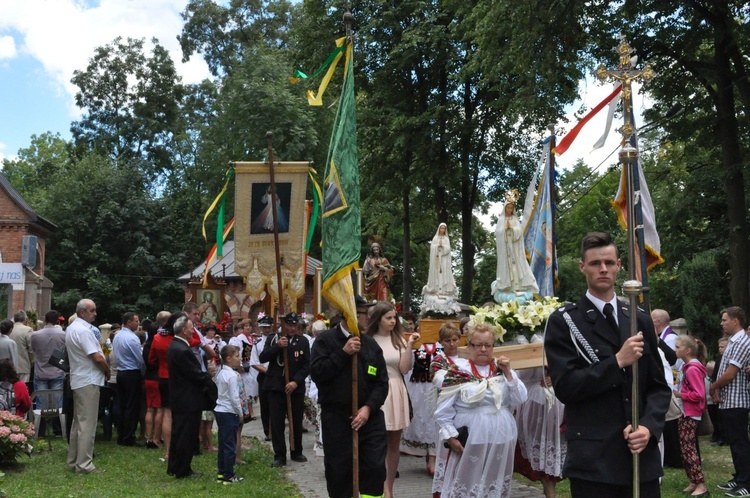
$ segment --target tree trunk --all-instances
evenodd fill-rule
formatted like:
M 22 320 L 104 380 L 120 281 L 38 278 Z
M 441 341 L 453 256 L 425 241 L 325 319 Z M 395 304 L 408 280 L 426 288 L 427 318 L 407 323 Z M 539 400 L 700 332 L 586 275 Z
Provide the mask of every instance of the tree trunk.
M 735 107 L 734 87 L 732 83 L 731 65 L 729 56 L 730 34 L 719 26 L 715 26 L 715 53 L 714 58 L 717 70 L 716 91 L 716 104 L 718 127 L 724 169 L 723 182 L 727 197 L 727 218 L 729 227 L 728 242 L 729 248 L 731 277 L 729 287 L 733 304 L 741 307 L 745 310 L 750 309 L 750 287 L 748 283 L 750 275 L 750 261 L 747 257 L 750 250 L 746 217 L 746 207 L 744 185 L 743 159 L 739 139 L 739 130 Z
M 407 149 L 407 153 L 405 159 L 402 172 L 403 183 L 402 188 L 403 230 L 403 259 L 402 263 L 403 267 L 402 280 L 402 307 L 403 311 L 411 311 L 411 253 L 410 242 L 411 238 L 410 229 L 410 186 L 409 175 L 412 159 L 410 150 Z
M 472 188 L 473 184 L 471 172 L 471 146 L 474 109 L 472 99 L 471 81 L 466 81 L 463 85 L 464 120 L 460 146 L 461 187 L 462 241 L 462 257 L 463 277 L 461 285 L 461 303 L 471 303 L 473 298 L 474 261 L 475 249 L 472 238 L 473 203 Z

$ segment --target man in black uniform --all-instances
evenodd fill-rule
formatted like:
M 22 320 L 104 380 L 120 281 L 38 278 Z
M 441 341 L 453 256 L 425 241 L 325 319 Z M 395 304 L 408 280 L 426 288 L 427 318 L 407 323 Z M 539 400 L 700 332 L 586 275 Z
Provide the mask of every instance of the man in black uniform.
M 321 419 L 322 437 L 325 455 L 324 460 L 328 494 L 330 498 L 347 498 L 353 495 L 352 452 L 352 429 L 359 433 L 359 485 L 362 498 L 383 496 L 386 475 L 385 462 L 387 439 L 384 417 L 381 407 L 388 395 L 388 376 L 382 351 L 373 338 L 363 334 L 367 324 L 367 310 L 372 304 L 356 295 L 358 321 L 361 337 L 350 335 L 344 319 L 335 327 L 320 334 L 314 343 L 311 376 L 318 387 L 318 400 L 321 406 Z M 352 357 L 357 353 L 358 381 L 358 414 L 352 418 Z
M 632 310 L 618 300 L 615 291 L 615 279 L 621 263 L 611 236 L 602 232 L 591 232 L 582 239 L 580 268 L 587 281 L 588 290 L 578 303 L 567 305 L 551 314 L 546 328 L 545 343 L 550 375 L 557 398 L 565 404 L 567 453 L 562 475 L 570 479 L 571 495 L 576 498 L 603 497 L 624 498 L 632 496 L 632 454 L 640 454 L 640 497 L 649 498 L 660 497 L 659 477 L 663 475 L 658 445 L 671 395 L 664 376 L 653 325 L 648 315 L 640 310 Z M 638 361 L 639 411 L 639 428 L 633 431 L 631 405 L 632 365 Z M 636 318 L 639 334 L 630 337 L 630 322 Z
M 291 452 L 291 460 L 298 462 L 307 462 L 302 452 L 302 422 L 304 407 L 305 380 L 310 372 L 310 354 L 309 343 L 306 337 L 295 334 L 299 319 L 297 313 L 291 312 L 283 317 L 281 333 L 268 336 L 264 348 L 259 357 L 261 363 L 269 362 L 262 389 L 268 393 L 269 417 L 274 459 L 272 467 L 286 466 L 285 419 L 287 415 L 286 394 L 290 394 L 293 424 L 294 448 Z M 284 368 L 284 351 L 288 351 L 289 369 L 289 382 L 285 383 Z

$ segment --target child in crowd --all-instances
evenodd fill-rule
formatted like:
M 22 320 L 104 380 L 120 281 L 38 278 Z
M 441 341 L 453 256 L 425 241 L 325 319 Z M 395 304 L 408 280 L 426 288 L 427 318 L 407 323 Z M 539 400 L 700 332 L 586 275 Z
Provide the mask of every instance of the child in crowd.
M 680 389 L 674 395 L 682 399 L 683 409 L 683 415 L 678 421 L 678 428 L 680 449 L 685 471 L 691 484 L 684 491 L 694 497 L 709 497 L 709 492 L 706 487 L 698 448 L 697 427 L 706 407 L 706 392 L 705 385 L 706 369 L 704 365 L 706 360 L 706 349 L 704 344 L 698 339 L 685 335 L 681 335 L 676 339 L 675 352 L 677 357 L 683 361 Z
M 218 427 L 218 476 L 217 481 L 225 484 L 242 482 L 243 478 L 235 476 L 234 467 L 237 450 L 236 442 L 239 425 L 242 415 L 239 386 L 239 375 L 235 369 L 239 366 L 240 360 L 238 347 L 227 345 L 221 351 L 222 364 L 214 380 L 218 389 L 218 400 L 214 411 Z
M 200 431 L 200 437 L 202 444 L 203 450 L 210 452 L 217 451 L 213 444 L 212 430 L 215 417 L 214 412 L 205 409 L 202 413 Z M 207 372 L 214 380 L 217 372 L 217 366 L 213 359 L 209 359 L 207 365 Z

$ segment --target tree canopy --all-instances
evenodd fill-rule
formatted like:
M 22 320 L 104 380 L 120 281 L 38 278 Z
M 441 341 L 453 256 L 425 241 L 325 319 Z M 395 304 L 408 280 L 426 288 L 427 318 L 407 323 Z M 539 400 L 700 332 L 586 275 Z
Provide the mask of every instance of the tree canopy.
M 644 90 L 654 103 L 645 118 L 656 123 L 640 136 L 642 163 L 655 208 L 665 263 L 651 272 L 651 303 L 687 317 L 698 333 L 718 334 L 704 314 L 718 312 L 722 302 L 750 308 L 750 271 L 747 200 L 750 91 L 746 68 L 750 47 L 747 4 L 739 1 L 641 2 L 515 2 L 442 0 L 391 2 L 364 0 L 352 3 L 362 199 L 362 257 L 373 240 L 380 240 L 398 275 L 392 291 L 406 309 L 416 309 L 427 272 L 428 244 L 439 222 L 447 222 L 454 247 L 454 267 L 464 303 L 474 304 L 486 301 L 494 274 L 494 241 L 477 216 L 489 213 L 510 187 L 525 191 L 537 162 L 547 124 L 561 121 L 578 94 L 579 83 L 600 63 L 612 66 L 618 33 L 624 32 L 640 57 L 659 74 Z M 277 158 L 314 161 L 323 170 L 340 78 L 334 77 L 322 107 L 308 107 L 303 92 L 319 79 L 292 86 L 288 81 L 295 69 L 311 72 L 324 61 L 343 32 L 344 1 L 192 0 L 183 11 L 184 27 L 179 37 L 184 59 L 204 57 L 213 77 L 195 85 L 183 85 L 166 50 L 155 40 L 116 39 L 94 51 L 87 66 L 75 72 L 76 101 L 84 116 L 72 124 L 73 140 L 69 143 L 48 132 L 33 136 L 16 160 L 5 162 L 4 172 L 35 208 L 62 227 L 49 241 L 48 269 L 57 282 L 53 301 L 66 307 L 84 292 L 106 302 L 113 312 L 132 306 L 148 311 L 180 301 L 179 288 L 172 279 L 202 259 L 209 244 L 200 237 L 200 217 L 220 187 L 227 161 L 265 158 L 265 131 L 274 131 Z M 577 299 L 584 284 L 577 267 L 578 240 L 589 230 L 612 230 L 624 249 L 624 237 L 609 202 L 616 189 L 620 171 L 614 159 L 598 168 L 582 162 L 559 174 L 557 235 L 562 298 Z M 674 117 L 664 117 L 677 103 L 684 110 Z M 700 280 L 712 281 L 712 289 L 700 289 Z

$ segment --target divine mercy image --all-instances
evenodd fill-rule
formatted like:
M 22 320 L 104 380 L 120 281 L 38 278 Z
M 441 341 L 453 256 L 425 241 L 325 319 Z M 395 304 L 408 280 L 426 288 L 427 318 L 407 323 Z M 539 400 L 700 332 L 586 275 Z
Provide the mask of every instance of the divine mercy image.
M 251 235 L 273 233 L 273 216 L 271 187 L 270 183 L 264 182 L 261 182 L 252 184 L 251 193 L 251 226 L 250 231 Z M 289 230 L 289 216 L 292 185 L 290 182 L 276 182 L 276 201 L 278 230 L 279 233 L 287 233 Z

